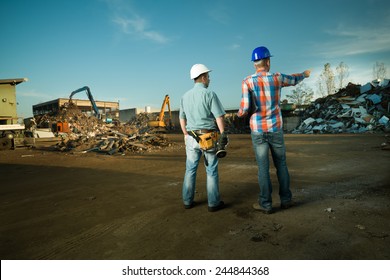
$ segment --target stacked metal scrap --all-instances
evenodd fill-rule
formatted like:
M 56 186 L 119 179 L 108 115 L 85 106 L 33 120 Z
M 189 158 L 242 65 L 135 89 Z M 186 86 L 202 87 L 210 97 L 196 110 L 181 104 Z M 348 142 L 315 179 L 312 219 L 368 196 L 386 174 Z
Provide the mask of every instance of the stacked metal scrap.
M 56 145 L 56 149 L 63 151 L 94 152 L 101 152 L 109 154 L 131 152 L 142 152 L 171 147 L 173 144 L 169 142 L 166 136 L 162 134 L 155 134 L 147 125 L 149 119 L 148 114 L 139 114 L 136 119 L 126 124 L 122 124 L 118 121 L 114 121 L 109 124 L 105 123 L 93 116 L 88 116 L 83 113 L 76 107 L 71 107 L 62 108 L 57 114 L 45 115 L 39 118 L 37 122 L 38 127 L 43 126 L 47 124 L 59 122 L 65 122 L 69 123 L 70 133 L 58 133 L 62 136 L 62 141 Z
M 362 133 L 370 131 L 390 131 L 390 102 L 390 84 L 388 79 L 381 83 L 376 83 L 372 82 L 362 86 L 349 83 L 347 87 L 332 95 L 318 99 L 303 112 L 301 114 L 302 121 L 292 133 L 304 133 L 308 134 L 315 133 Z

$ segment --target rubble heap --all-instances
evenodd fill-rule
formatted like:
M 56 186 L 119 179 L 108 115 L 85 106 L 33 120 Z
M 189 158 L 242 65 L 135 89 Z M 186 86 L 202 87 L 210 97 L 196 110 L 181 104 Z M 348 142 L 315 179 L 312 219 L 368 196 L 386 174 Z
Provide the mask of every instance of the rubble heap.
M 332 95 L 315 100 L 306 110 L 301 113 L 301 123 L 291 133 L 362 133 L 370 131 L 390 131 L 389 113 L 390 105 L 390 84 L 388 79 L 382 83 L 369 83 L 363 86 L 353 84 L 349 83 L 347 87 Z
M 56 145 L 56 149 L 63 151 L 73 151 L 88 152 L 93 151 L 106 153 L 111 155 L 115 153 L 136 152 L 143 152 L 170 147 L 174 144 L 168 141 L 166 135 L 154 133 L 147 125 L 149 118 L 148 114 L 140 114 L 132 121 L 128 123 L 122 124 L 118 121 L 114 121 L 108 124 L 93 116 L 88 116 L 80 111 L 76 106 L 68 106 L 63 108 L 56 114 L 47 114 L 36 120 L 38 127 L 47 127 L 49 123 L 65 122 L 69 124 L 69 133 L 58 133 L 62 138 L 61 142 Z

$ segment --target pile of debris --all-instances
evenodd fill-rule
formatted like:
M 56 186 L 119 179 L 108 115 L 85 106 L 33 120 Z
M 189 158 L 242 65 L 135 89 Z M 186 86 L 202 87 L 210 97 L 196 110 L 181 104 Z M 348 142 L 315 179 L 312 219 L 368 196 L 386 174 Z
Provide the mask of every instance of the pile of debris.
M 35 120 L 38 127 L 50 127 L 50 124 L 54 124 L 59 122 L 68 124 L 69 128 L 69 132 L 65 133 L 58 132 L 57 134 L 61 137 L 61 141 L 56 144 L 55 148 L 60 151 L 73 151 L 85 153 L 93 151 L 110 154 L 130 152 L 142 152 L 165 149 L 174 146 L 164 134 L 158 134 L 153 132 L 152 128 L 148 127 L 149 118 L 148 114 L 139 114 L 133 121 L 123 124 L 116 120 L 111 123 L 106 123 L 99 119 L 93 116 L 88 116 L 82 112 L 75 106 L 68 106 L 60 109 L 59 113 L 53 114 L 47 114 L 40 117 Z
M 291 133 L 304 133 L 308 134 L 315 133 L 358 133 L 382 131 L 386 132 L 390 131 L 390 84 L 388 79 L 380 83 L 372 82 L 362 86 L 349 83 L 347 87 L 332 95 L 318 99 L 305 110 L 301 114 L 301 123 Z

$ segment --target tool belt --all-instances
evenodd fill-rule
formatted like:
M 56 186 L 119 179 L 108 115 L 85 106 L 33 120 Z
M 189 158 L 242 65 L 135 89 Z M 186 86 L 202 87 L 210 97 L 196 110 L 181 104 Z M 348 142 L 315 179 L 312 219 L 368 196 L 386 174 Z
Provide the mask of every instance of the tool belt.
M 215 148 L 215 145 L 218 139 L 218 133 L 215 131 L 208 132 L 204 133 L 200 133 L 198 132 L 206 131 L 208 130 L 194 130 L 189 133 L 199 144 L 201 149 L 205 151 Z

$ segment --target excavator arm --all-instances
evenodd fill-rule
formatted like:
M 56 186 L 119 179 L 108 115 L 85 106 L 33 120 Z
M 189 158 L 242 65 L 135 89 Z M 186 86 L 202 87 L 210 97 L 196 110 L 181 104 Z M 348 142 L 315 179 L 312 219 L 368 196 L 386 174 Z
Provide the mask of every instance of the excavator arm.
M 88 97 L 92 105 L 94 112 L 96 116 L 96 117 L 100 118 L 100 115 L 99 110 L 92 95 L 89 87 L 87 86 L 85 86 L 81 88 L 76 90 L 71 93 L 69 99 L 69 103 L 71 103 L 72 98 L 75 94 L 79 92 L 86 91 Z
M 165 107 L 168 106 L 169 120 L 169 125 L 168 123 L 169 128 L 172 128 L 172 124 L 171 122 L 172 118 L 170 106 L 170 102 L 169 95 L 166 95 L 162 104 L 158 119 L 155 121 L 149 121 L 149 123 L 148 123 L 150 127 L 154 127 L 158 128 L 158 127 L 162 128 L 166 128 L 167 126 L 164 119 L 165 113 Z

